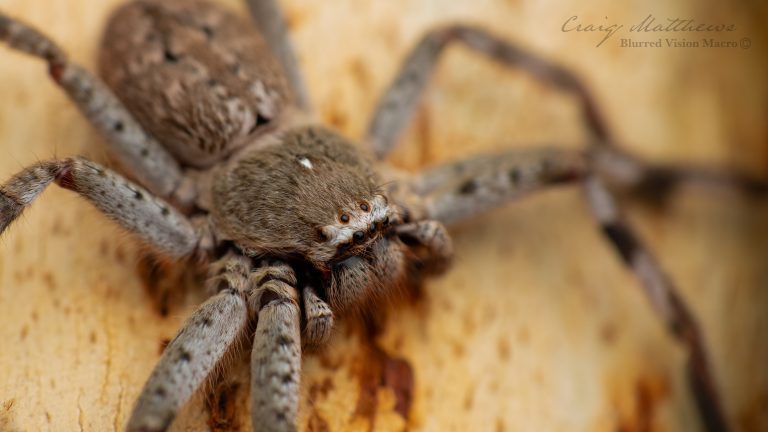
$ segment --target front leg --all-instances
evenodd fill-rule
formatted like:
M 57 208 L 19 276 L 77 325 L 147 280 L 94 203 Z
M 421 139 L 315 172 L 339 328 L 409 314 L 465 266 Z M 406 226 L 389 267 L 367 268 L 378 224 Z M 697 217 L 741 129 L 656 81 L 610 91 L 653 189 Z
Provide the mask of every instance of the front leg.
M 552 149 L 512 151 L 498 155 L 481 156 L 432 169 L 414 178 L 410 187 L 424 199 L 424 218 L 432 218 L 448 223 L 457 222 L 549 185 L 565 182 L 585 182 L 588 202 L 606 237 L 640 281 L 641 286 L 661 320 L 667 325 L 671 333 L 687 349 L 689 357 L 688 373 L 692 389 L 707 430 L 712 432 L 728 430 L 727 421 L 721 407 L 719 394 L 711 370 L 709 357 L 697 321 L 672 283 L 653 256 L 623 219 L 615 201 L 598 175 L 592 172 L 592 162 L 585 154 Z
M 195 311 L 165 350 L 160 360 L 146 383 L 134 408 L 126 429 L 130 431 L 164 431 L 170 426 L 178 411 L 202 385 L 222 362 L 248 327 L 248 312 L 244 294 L 246 287 L 250 260 L 241 256 L 232 255 L 225 257 L 220 263 L 223 271 L 208 281 L 208 287 L 218 292 Z
M 710 360 L 698 322 L 673 284 L 653 255 L 637 236 L 624 219 L 614 198 L 599 178 L 593 175 L 585 181 L 586 197 L 591 210 L 605 237 L 612 245 L 623 261 L 636 275 L 645 294 L 659 318 L 663 321 L 671 335 L 677 339 L 688 352 L 688 377 L 691 388 L 703 420 L 705 429 L 711 432 L 721 432 L 729 430 L 727 422 L 710 364 Z
M 452 224 L 485 212 L 528 194 L 551 186 L 578 181 L 589 171 L 588 161 L 582 152 L 553 148 L 538 148 L 540 149 L 513 150 L 498 154 L 483 155 L 442 165 L 425 171 L 413 177 L 410 181 L 409 187 L 421 201 L 420 210 L 423 214 L 416 214 L 416 218 L 436 220 L 446 224 Z
M 453 247 L 451 239 L 446 229 L 440 222 L 432 220 L 427 220 L 401 225 L 396 228 L 396 231 L 401 240 L 407 245 L 412 246 L 419 246 L 426 250 L 425 256 L 421 258 L 422 270 L 430 274 L 440 274 L 447 270 L 453 258 Z
M 585 122 L 595 143 L 613 143 L 607 125 L 586 86 L 569 70 L 535 55 L 482 29 L 459 25 L 454 25 L 436 29 L 428 33 L 409 54 L 398 74 L 380 100 L 368 127 L 366 139 L 378 157 L 383 159 L 391 151 L 399 137 L 413 116 L 418 102 L 439 59 L 445 48 L 454 42 L 461 42 L 469 48 L 491 58 L 505 66 L 513 68 L 520 68 L 530 73 L 536 78 L 558 89 L 575 95 L 581 105 Z
M 319 347 L 324 345 L 330 338 L 334 323 L 334 318 L 333 313 L 329 305 L 318 296 L 314 288 L 307 286 L 303 290 L 303 296 L 304 312 L 306 321 L 304 330 L 302 334 L 304 345 L 312 347 Z
M 0 186 L 0 234 L 14 221 L 50 183 L 55 182 L 62 187 L 76 192 L 88 200 L 101 211 L 129 231 L 136 234 L 148 243 L 170 256 L 180 258 L 193 254 L 201 243 L 201 235 L 187 218 L 166 202 L 108 169 L 87 160 L 79 158 L 41 162 L 25 169 Z
M 292 269 L 283 263 L 261 269 L 250 276 L 255 288 L 249 297 L 249 306 L 252 312 L 257 314 L 257 326 L 254 338 L 251 360 L 251 405 L 253 430 L 263 432 L 289 432 L 297 430 L 297 424 L 301 362 L 300 315 L 297 293 L 295 287 L 296 279 Z
M 634 196 L 643 199 L 649 199 L 653 203 L 664 204 L 675 188 L 682 184 L 699 184 L 712 187 L 725 187 L 744 192 L 749 195 L 760 197 L 765 197 L 768 192 L 768 181 L 764 178 L 755 177 L 748 174 L 726 169 L 713 169 L 687 164 L 677 164 L 671 163 L 652 164 L 644 161 L 629 152 L 615 148 L 604 147 L 591 149 L 590 158 L 595 172 L 607 181 L 610 186 L 629 193 Z

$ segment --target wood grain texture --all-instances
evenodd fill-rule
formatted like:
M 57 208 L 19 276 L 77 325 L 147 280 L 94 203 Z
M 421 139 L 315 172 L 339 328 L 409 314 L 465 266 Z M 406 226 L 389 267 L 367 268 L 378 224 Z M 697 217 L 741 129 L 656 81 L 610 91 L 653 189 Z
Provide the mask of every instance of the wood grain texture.
M 700 426 L 683 374 L 683 352 L 665 333 L 634 281 L 594 228 L 578 189 L 554 189 L 455 228 L 456 263 L 449 275 L 427 283 L 422 301 L 393 311 L 375 345 L 350 325 L 338 328 L 327 351 L 304 355 L 300 417 L 303 428 L 315 431 L 481 430 L 600 431 L 697 430 Z M 762 26 L 768 15 L 760 2 L 731 3 L 724 0 L 652 2 L 620 7 L 605 0 L 570 2 L 396 0 L 367 2 L 290 0 L 283 2 L 319 117 L 353 138 L 361 136 L 374 103 L 408 49 L 424 31 L 437 24 L 459 20 L 477 23 L 575 69 L 591 88 L 623 145 L 650 159 L 727 166 L 758 174 L 768 172 L 768 38 Z M 0 241 L 0 430 L 121 430 L 161 350 L 202 297 L 198 292 L 181 296 L 166 318 L 157 312 L 136 271 L 138 245 L 76 195 L 52 187 Z M 768 205 L 725 192 L 693 188 L 679 193 L 663 215 L 639 205 L 628 205 L 630 217 L 682 291 L 702 324 L 731 423 L 740 431 L 768 430 Z M 537 84 L 524 74 L 505 71 L 461 49 L 451 49 L 441 64 L 416 120 L 392 160 L 409 170 L 479 152 L 550 140 L 577 147 L 584 134 L 573 102 Z M 0 179 L 37 160 L 81 154 L 104 163 L 108 159 L 99 137 L 47 77 L 42 63 L 3 48 L 0 52 Z M 589 22 L 635 23 L 649 14 L 737 24 L 736 38 L 750 37 L 751 49 L 621 49 L 615 39 L 596 49 L 598 34 L 561 33 L 561 23 L 574 14 Z M 96 47 L 108 13 L 120 2 L 0 0 L 0 9 L 44 29 L 81 64 L 95 71 Z M 173 430 L 249 430 L 246 361 L 240 361 L 206 397 L 198 396 L 183 411 Z M 221 1 L 244 12 L 237 0 Z

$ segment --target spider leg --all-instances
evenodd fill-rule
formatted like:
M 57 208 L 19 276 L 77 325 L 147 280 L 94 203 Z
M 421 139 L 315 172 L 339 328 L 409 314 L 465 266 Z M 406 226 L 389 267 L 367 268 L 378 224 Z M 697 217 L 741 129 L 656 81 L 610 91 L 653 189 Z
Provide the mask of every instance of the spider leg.
M 410 245 L 417 244 L 425 248 L 427 253 L 422 263 L 426 272 L 433 274 L 439 274 L 447 270 L 452 260 L 453 254 L 453 247 L 451 239 L 444 225 L 437 221 L 433 220 L 426 220 L 401 225 L 396 228 L 396 232 L 405 243 Z
M 306 322 L 302 336 L 303 343 L 308 346 L 321 346 L 325 344 L 330 337 L 334 322 L 334 317 L 330 306 L 320 298 L 312 287 L 306 286 L 303 290 L 303 299 Z
M 508 67 L 518 67 L 530 73 L 536 78 L 566 92 L 574 94 L 580 102 L 586 123 L 595 143 L 612 143 L 607 126 L 586 86 L 568 69 L 543 59 L 482 29 L 461 25 L 451 25 L 430 31 L 416 46 L 406 58 L 399 72 L 380 100 L 368 127 L 366 139 L 378 157 L 383 159 L 390 152 L 414 113 L 419 99 L 441 54 L 450 43 L 458 41 L 470 48 Z
M 253 273 L 250 278 L 255 287 L 248 298 L 250 310 L 258 315 L 251 359 L 251 405 L 253 429 L 259 431 L 296 431 L 299 400 L 299 389 L 301 364 L 300 313 L 296 288 L 296 278 L 291 268 L 287 265 L 278 263 L 261 269 Z
M 595 171 L 613 187 L 631 194 L 640 198 L 649 198 L 663 203 L 675 187 L 683 183 L 696 183 L 708 186 L 720 187 L 729 187 L 756 196 L 765 196 L 768 191 L 768 181 L 745 174 L 728 170 L 709 169 L 695 166 L 675 164 L 650 164 L 623 150 L 611 146 L 591 149 L 591 161 Z
M 300 108 L 309 111 L 311 107 L 311 103 L 303 77 L 289 36 L 287 31 L 286 22 L 277 0 L 247 0 L 247 4 L 254 20 L 267 42 L 281 64 L 285 72 Z
M 727 431 L 728 427 L 716 387 L 705 345 L 698 323 L 669 278 L 651 253 L 624 220 L 614 199 L 601 180 L 594 176 L 590 176 L 585 183 L 586 196 L 594 216 L 605 236 L 613 245 L 626 265 L 636 274 L 645 293 L 657 314 L 664 322 L 672 335 L 682 343 L 688 352 L 688 378 L 707 431 Z
M 248 314 L 245 293 L 248 268 L 244 262 L 248 260 L 241 256 L 229 256 L 224 258 L 225 265 L 231 266 L 209 281 L 209 285 L 220 291 L 197 309 L 166 348 L 160 360 L 143 388 L 127 425 L 127 431 L 164 431 L 170 426 L 178 411 L 211 375 L 235 346 L 248 327 Z
M 583 153 L 553 148 L 540 148 L 525 150 L 513 150 L 498 154 L 482 155 L 432 168 L 411 178 L 409 187 L 421 203 L 417 202 L 406 204 L 415 220 L 432 219 L 448 224 L 453 223 L 491 209 L 528 193 L 550 186 L 578 180 L 586 174 L 588 167 L 588 162 Z
M 648 164 L 622 151 L 603 147 L 590 149 L 585 152 L 553 148 L 538 148 L 510 150 L 502 153 L 482 155 L 441 165 L 406 179 L 407 189 L 401 198 L 414 220 L 432 219 L 451 224 L 491 209 L 529 193 L 551 186 L 580 180 L 588 173 L 595 173 L 620 191 L 632 193 L 641 197 L 657 194 L 664 198 L 678 184 L 687 182 L 715 186 L 734 187 L 749 193 L 765 195 L 768 191 L 768 182 L 737 173 L 682 166 L 668 166 Z
M 698 324 L 678 293 L 655 259 L 623 220 L 613 198 L 596 174 L 591 171 L 593 166 L 588 154 L 554 149 L 539 149 L 524 151 L 517 150 L 495 155 L 484 155 L 434 168 L 414 177 L 410 186 L 413 192 L 424 201 L 421 207 L 413 203 L 415 219 L 435 219 L 445 223 L 454 223 L 550 185 L 574 181 L 585 181 L 588 201 L 593 212 L 604 233 L 621 255 L 626 264 L 635 272 L 657 313 L 665 322 L 674 336 L 684 344 L 689 354 L 688 372 L 693 392 L 708 431 L 724 431 L 728 429 Z
M 174 158 L 153 138 L 143 129 L 106 85 L 81 67 L 69 61 L 65 53 L 50 39 L 35 29 L 0 13 L 0 39 L 10 47 L 45 60 L 48 64 L 51 77 L 67 94 L 96 129 L 100 131 L 107 140 L 114 154 L 123 167 L 131 172 L 134 177 L 142 179 L 149 190 L 160 197 L 170 198 L 183 181 L 183 175 L 180 167 Z
M 141 238 L 165 253 L 174 257 L 190 256 L 197 248 L 201 241 L 201 235 L 187 218 L 167 203 L 115 173 L 99 165 L 81 158 L 68 159 L 41 162 L 24 169 L 0 186 L 0 233 L 2 233 L 45 188 L 53 182 L 64 188 L 77 192 L 88 200 L 101 211 L 131 232 L 138 234 Z

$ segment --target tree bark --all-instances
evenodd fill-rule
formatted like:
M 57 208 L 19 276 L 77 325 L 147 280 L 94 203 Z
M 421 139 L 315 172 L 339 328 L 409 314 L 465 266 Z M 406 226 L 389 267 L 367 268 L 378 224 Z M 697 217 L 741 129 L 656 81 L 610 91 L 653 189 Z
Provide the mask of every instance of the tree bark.
M 453 230 L 457 255 L 454 267 L 446 276 L 426 283 L 422 296 L 392 311 L 376 336 L 350 324 L 340 326 L 326 351 L 304 354 L 301 428 L 314 431 L 486 430 L 597 431 L 698 430 L 701 426 L 684 373 L 684 353 L 660 325 L 635 281 L 593 224 L 578 188 L 566 187 L 537 195 L 482 216 Z M 282 1 L 319 118 L 352 137 L 360 137 L 376 100 L 409 49 L 427 29 L 456 20 L 478 24 L 575 70 L 590 87 L 622 146 L 654 161 L 688 162 L 760 174 L 768 171 L 768 36 L 762 25 L 768 17 L 763 3 L 687 0 L 670 5 L 658 0 L 627 8 L 608 1 L 552 2 L 487 0 L 445 2 L 397 0 L 375 2 L 286 0 Z M 202 297 L 194 292 L 175 296 L 166 317 L 160 314 L 138 273 L 138 244 L 83 201 L 53 186 L 0 241 L 0 430 L 121 430 L 162 349 Z M 768 204 L 725 191 L 693 188 L 678 192 L 664 212 L 633 203 L 626 207 L 632 222 L 672 276 L 701 323 L 730 422 L 738 431 L 768 430 L 768 272 Z M 451 48 L 439 67 L 415 121 L 392 158 L 394 164 L 412 170 L 467 155 L 536 143 L 556 142 L 575 147 L 586 137 L 574 101 L 517 72 L 509 72 L 461 48 Z M 0 53 L 0 180 L 37 160 L 81 154 L 104 163 L 107 159 L 103 142 L 48 77 L 43 63 L 3 48 Z M 120 1 L 3 0 L 1 10 L 45 30 L 79 63 L 94 71 L 99 38 L 108 14 Z M 242 361 L 232 367 L 225 379 L 187 404 L 173 430 L 249 430 L 247 371 Z M 673 18 L 737 26 L 733 33 L 629 33 L 628 28 L 650 14 L 660 22 Z M 718 40 L 751 40 L 751 48 L 620 48 L 620 38 L 697 40 L 710 36 Z M 573 15 L 583 24 L 624 24 L 624 28 L 597 48 L 603 32 L 562 32 L 563 23 Z M 221 2 L 245 12 L 243 4 L 229 0 Z

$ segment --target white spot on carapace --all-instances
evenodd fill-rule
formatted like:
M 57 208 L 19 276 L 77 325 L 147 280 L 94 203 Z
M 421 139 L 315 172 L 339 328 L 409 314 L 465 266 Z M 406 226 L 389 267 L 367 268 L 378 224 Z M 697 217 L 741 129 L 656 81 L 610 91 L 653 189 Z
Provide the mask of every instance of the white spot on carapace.
M 312 163 L 311 162 L 308 158 L 304 157 L 298 160 L 298 162 L 303 166 L 308 169 L 312 169 L 313 167 Z

